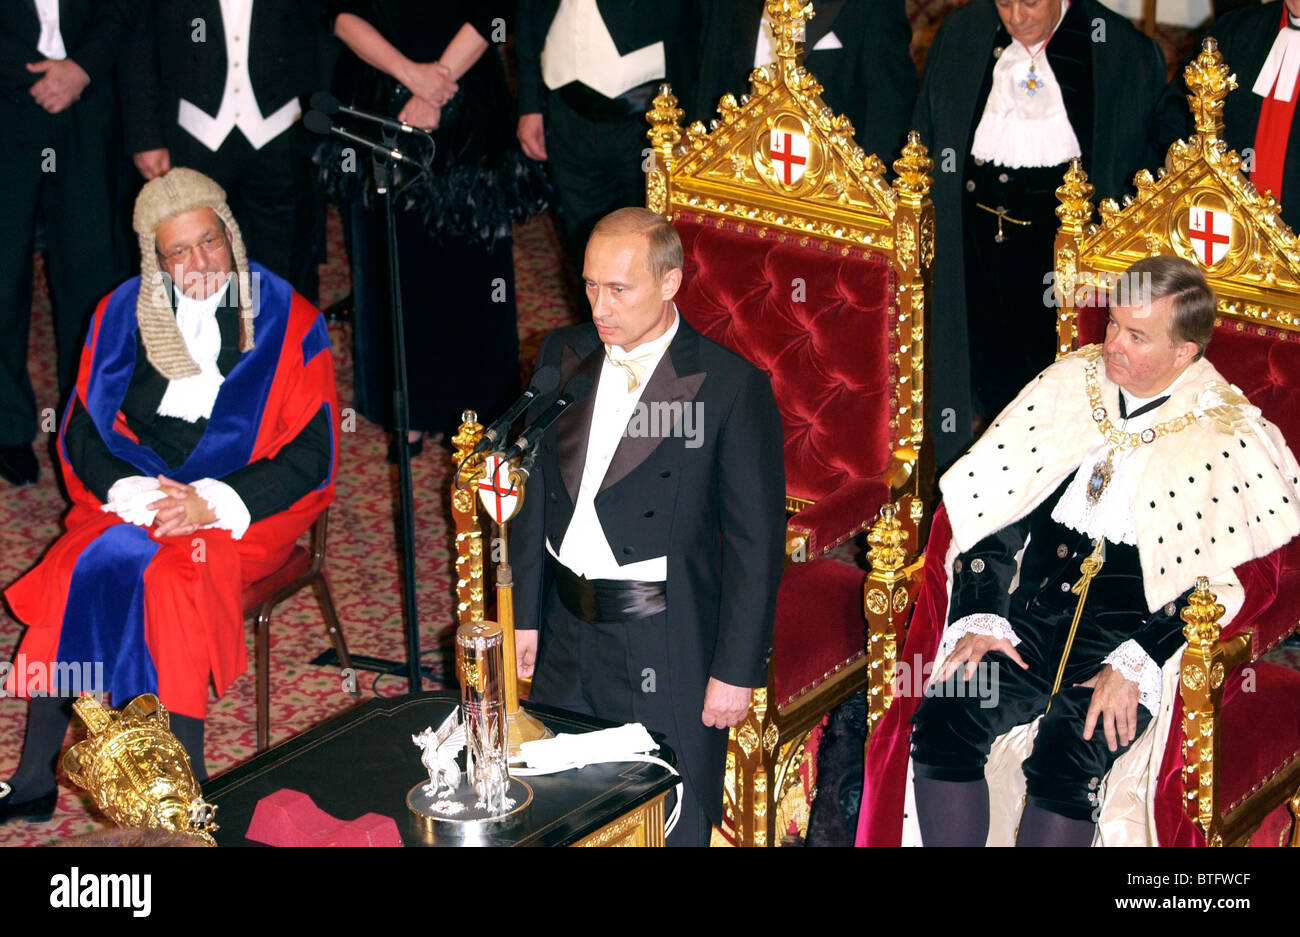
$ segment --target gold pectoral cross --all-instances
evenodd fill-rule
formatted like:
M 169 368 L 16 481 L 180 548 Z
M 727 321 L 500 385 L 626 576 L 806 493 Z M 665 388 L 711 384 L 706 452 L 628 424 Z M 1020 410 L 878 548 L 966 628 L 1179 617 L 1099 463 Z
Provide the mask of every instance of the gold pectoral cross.
M 1081 562 L 1081 577 L 1072 587 L 1071 592 L 1079 597 L 1058 669 L 1045 713 L 1050 711 L 1051 703 L 1060 688 L 1067 662 L 1075 637 L 1090 584 L 1105 563 L 1105 538 L 1098 538 L 1090 555 Z

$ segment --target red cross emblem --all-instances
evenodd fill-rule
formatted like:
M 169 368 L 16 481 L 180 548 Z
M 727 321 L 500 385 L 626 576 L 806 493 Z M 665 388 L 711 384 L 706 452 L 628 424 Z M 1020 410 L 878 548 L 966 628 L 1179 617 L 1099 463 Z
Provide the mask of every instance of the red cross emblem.
M 1204 266 L 1211 266 L 1221 261 L 1228 251 L 1231 243 L 1232 217 L 1228 212 L 1202 207 L 1190 207 L 1189 211 L 1188 236 L 1192 240 L 1194 252 Z
M 808 158 L 808 138 L 802 133 L 774 128 L 770 130 L 769 147 L 769 157 L 774 164 L 780 163 L 780 168 L 777 174 L 786 185 L 792 185 L 802 178 Z
M 489 454 L 484 463 L 484 475 L 478 483 L 479 495 L 486 510 L 496 523 L 500 524 L 510 519 L 517 509 L 519 500 L 519 487 L 512 484 L 510 476 L 510 463 L 502 461 L 499 456 Z

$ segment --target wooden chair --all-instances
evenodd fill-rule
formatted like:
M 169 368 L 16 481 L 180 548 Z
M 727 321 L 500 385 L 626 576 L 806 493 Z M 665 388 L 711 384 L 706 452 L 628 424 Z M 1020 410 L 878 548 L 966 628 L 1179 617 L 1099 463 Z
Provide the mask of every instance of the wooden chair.
M 867 687 L 868 673 L 892 667 L 892 652 L 883 636 L 910 599 L 904 566 L 916 554 L 933 464 L 924 428 L 926 299 L 934 248 L 934 218 L 928 196 L 931 162 L 914 134 L 894 167 L 899 178 L 890 186 L 883 162 L 855 145 L 851 121 L 833 113 L 820 99 L 821 86 L 801 65 L 806 4 L 769 0 L 777 38 L 777 62 L 752 72 L 748 96 L 724 95 L 711 130 L 697 122 L 684 131 L 671 89 L 664 85 L 648 116 L 654 155 L 646 175 L 647 207 L 671 220 L 684 241 L 685 270 L 677 307 L 696 330 L 742 355 L 769 375 L 784 424 L 787 491 L 787 564 L 779 592 L 767 687 L 756 689 L 748 718 L 729 734 L 725 812 L 735 843 L 775 846 L 788 825 L 780 805 L 798 780 L 810 733 L 837 703 Z M 869 527 L 884 506 L 893 525 L 872 543 L 880 567 L 871 583 L 860 567 L 825 555 Z M 863 603 L 874 635 L 868 648 Z
M 287 560 L 277 571 L 250 584 L 243 592 L 244 617 L 255 619 L 256 702 L 257 708 L 257 752 L 265 751 L 269 744 L 269 695 L 270 647 L 269 624 L 274 607 L 309 585 L 313 589 L 324 619 L 327 633 L 339 659 L 341 670 L 350 672 L 352 665 L 324 571 L 329 508 L 325 508 L 310 528 L 309 546 L 295 544 Z M 354 682 L 350 693 L 355 699 L 360 697 Z
M 1280 208 L 1270 193 L 1260 194 L 1241 170 L 1241 157 L 1222 144 L 1222 111 L 1236 85 L 1212 38 L 1205 39 L 1198 57 L 1185 71 L 1196 128 L 1194 136 L 1172 144 L 1156 177 L 1145 171 L 1135 177 L 1136 194 L 1122 206 L 1109 199 L 1100 204 L 1100 224 L 1092 223 L 1091 189 L 1081 168 L 1072 167 L 1059 191 L 1061 227 L 1056 242 L 1059 350 L 1063 353 L 1103 337 L 1106 319 L 1105 305 L 1079 303 L 1081 297 L 1104 294 L 1108 278 L 1142 257 L 1171 253 L 1200 265 L 1218 300 L 1218 316 L 1207 358 L 1279 427 L 1294 449 L 1300 445 L 1300 239 L 1279 219 Z M 1260 658 L 1295 629 L 1300 615 L 1300 542 L 1294 541 L 1269 559 L 1280 563 L 1280 584 L 1272 604 L 1251 620 L 1221 627 L 1214 593 L 1204 592 L 1183 615 L 1188 644 L 1181 661 L 1181 712 L 1166 746 L 1155 810 L 1162 843 L 1224 845 L 1267 842 L 1277 844 L 1291 825 L 1291 845 L 1300 844 L 1300 824 L 1292 824 L 1287 808 L 1300 815 L 1300 672 Z

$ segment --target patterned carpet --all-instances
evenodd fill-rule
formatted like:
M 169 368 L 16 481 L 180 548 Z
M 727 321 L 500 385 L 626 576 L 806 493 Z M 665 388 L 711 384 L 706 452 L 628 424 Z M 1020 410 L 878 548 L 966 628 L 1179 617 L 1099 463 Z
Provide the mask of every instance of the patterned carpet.
M 396 470 L 384 463 L 388 437 L 380 428 L 357 417 L 354 432 L 341 434 L 337 498 L 332 510 L 326 571 L 351 653 L 402 661 L 404 646 L 395 526 Z M 312 666 L 309 662 L 329 645 L 316 604 L 308 590 L 279 606 L 271 622 L 271 730 L 273 743 L 287 738 L 350 706 L 352 701 L 342 688 L 338 668 Z M 448 460 L 442 447 L 429 444 L 413 463 L 417 596 L 422 649 L 426 663 L 444 686 L 448 678 L 448 645 L 453 629 L 452 552 L 447 503 Z M 570 319 L 565 288 L 554 260 L 561 250 L 548 216 L 521 225 L 516 238 L 516 269 L 523 370 L 528 374 L 543 334 Z M 43 431 L 36 442 L 43 475 L 37 485 L 15 490 L 0 481 L 0 584 L 9 585 L 31 566 L 58 532 L 65 505 L 54 478 L 48 435 Z M 256 748 L 252 628 L 247 629 L 249 669 L 209 711 L 206 744 L 208 772 L 216 774 L 250 757 Z M 54 820 L 41 826 L 17 822 L 0 827 L 0 845 L 38 844 L 84 833 L 107 825 L 65 779 Z M 57 396 L 50 311 L 38 260 L 29 360 L 39 408 L 49 408 L 44 429 L 53 429 Z M 24 701 L 0 698 L 0 779 L 9 777 L 18 762 L 26 709 Z M 321 269 L 323 307 L 346 295 L 350 287 L 337 216 L 330 212 L 329 264 Z M 349 407 L 353 395 L 350 325 L 333 323 L 330 330 L 341 408 Z M 405 681 L 358 671 L 363 698 L 404 693 Z M 20 637 L 20 626 L 7 612 L 0 617 L 0 658 L 9 659 Z M 66 743 L 71 744 L 81 735 L 72 729 Z

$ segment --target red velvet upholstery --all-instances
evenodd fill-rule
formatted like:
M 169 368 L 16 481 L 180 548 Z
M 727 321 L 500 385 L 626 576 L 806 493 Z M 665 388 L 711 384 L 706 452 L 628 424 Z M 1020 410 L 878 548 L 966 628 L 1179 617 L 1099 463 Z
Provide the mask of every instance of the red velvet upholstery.
M 1300 443 L 1300 334 L 1221 318 L 1217 324 L 1206 355 L 1227 380 L 1237 386 L 1262 412 L 1264 416 L 1280 428 L 1284 436 L 1293 447 Z M 1282 574 L 1278 594 L 1272 608 L 1254 623 L 1256 638 L 1254 650 L 1258 656 L 1287 636 L 1300 620 L 1300 538 L 1282 549 Z M 1107 317 L 1105 307 L 1079 308 L 1077 324 L 1080 345 L 1103 341 Z M 1225 638 L 1232 635 L 1232 627 L 1225 629 Z
M 773 641 L 773 658 L 779 665 L 774 668 L 773 688 L 777 707 L 784 707 L 834 673 L 853 663 L 865 653 L 865 625 L 863 611 L 863 571 L 847 564 L 831 560 L 790 564 L 785 571 L 778 594 Z
M 1258 660 L 1248 667 L 1237 668 L 1225 681 L 1222 705 L 1221 754 L 1216 756 L 1219 802 L 1221 811 L 1227 812 L 1235 807 L 1258 785 L 1292 760 L 1300 756 L 1300 673 L 1289 667 Z M 1248 679 L 1253 680 L 1253 687 L 1242 682 Z
M 768 373 L 784 422 L 787 493 L 815 502 L 855 480 L 878 479 L 886 473 L 894 446 L 887 416 L 896 409 L 896 374 L 891 368 L 891 321 L 896 289 L 894 271 L 884 257 L 842 256 L 838 249 L 827 250 L 723 227 L 684 214 L 675 221 L 685 252 L 684 285 L 676 300 L 685 318 L 701 333 L 731 349 Z M 865 509 L 872 514 L 879 501 Z

